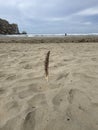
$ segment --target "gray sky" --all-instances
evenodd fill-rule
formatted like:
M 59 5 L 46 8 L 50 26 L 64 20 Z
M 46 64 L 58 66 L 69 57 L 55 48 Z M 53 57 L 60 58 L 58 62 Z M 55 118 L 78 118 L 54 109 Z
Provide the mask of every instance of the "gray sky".
M 2 18 L 7 20 L 11 23 L 17 23 L 21 32 L 22 31 L 24 30 L 28 32 L 27 33 L 66 33 L 64 32 L 71 33 L 98 33 L 98 0 L 0 0 L 0 18 Z

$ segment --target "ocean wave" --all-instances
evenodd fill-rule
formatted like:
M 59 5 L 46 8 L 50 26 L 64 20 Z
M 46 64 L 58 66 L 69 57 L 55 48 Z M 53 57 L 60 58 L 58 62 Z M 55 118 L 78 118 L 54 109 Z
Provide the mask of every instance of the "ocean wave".
M 88 35 L 98 35 L 98 33 L 65 33 L 65 34 L 27 34 L 13 35 L 0 35 L 0 37 L 64 37 L 65 35 L 66 34 L 66 36 L 75 36 Z

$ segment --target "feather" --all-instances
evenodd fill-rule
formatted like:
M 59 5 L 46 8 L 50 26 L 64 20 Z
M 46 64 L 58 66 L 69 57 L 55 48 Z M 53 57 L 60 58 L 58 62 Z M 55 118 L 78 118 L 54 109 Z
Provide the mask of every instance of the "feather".
M 45 59 L 45 77 L 48 82 L 49 69 L 48 71 L 49 65 L 49 61 L 50 51 L 48 51 Z

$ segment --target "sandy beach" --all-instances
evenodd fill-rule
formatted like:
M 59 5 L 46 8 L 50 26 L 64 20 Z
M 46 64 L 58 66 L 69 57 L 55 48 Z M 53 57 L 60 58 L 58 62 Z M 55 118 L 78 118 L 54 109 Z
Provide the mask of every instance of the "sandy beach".
M 58 43 L 56 38 L 49 41 L 49 43 L 47 42 L 47 38 L 44 40 L 42 39 L 34 41 L 28 42 L 28 39 L 16 40 L 11 39 L 11 41 L 5 40 L 4 38 L 0 38 L 0 130 L 98 130 L 98 43 L 85 41 L 87 42 L 74 42 L 64 43 L 64 40 Z M 44 65 L 45 56 L 48 51 L 50 51 L 49 74 L 49 81 L 47 82 L 45 78 Z

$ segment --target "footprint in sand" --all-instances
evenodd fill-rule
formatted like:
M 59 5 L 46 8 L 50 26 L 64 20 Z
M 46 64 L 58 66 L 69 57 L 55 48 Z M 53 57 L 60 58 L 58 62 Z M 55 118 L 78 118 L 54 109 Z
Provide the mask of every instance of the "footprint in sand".
M 52 102 L 54 106 L 54 109 L 59 109 L 61 104 L 64 103 L 62 104 L 66 104 L 63 102 L 67 102 L 67 91 L 64 89 L 62 90 L 53 98 Z
M 20 99 L 28 98 L 30 96 L 34 94 L 34 92 L 29 90 L 30 89 L 25 89 L 27 90 L 23 90 L 19 92 L 18 91 L 18 95 Z
M 32 64 L 27 64 L 22 67 L 25 69 L 32 69 Z
M 9 80 L 15 80 L 17 78 L 16 74 L 9 74 L 6 79 L 7 80 L 11 81 Z
M 76 90 L 74 89 L 70 89 L 69 93 L 68 98 L 69 103 L 72 104 L 75 93 Z
M 27 113 L 27 114 L 25 118 L 23 123 L 22 128 L 21 130 L 34 130 L 36 121 L 35 122 L 35 117 L 36 111 L 34 111 Z
M 6 75 L 3 71 L 0 71 L 0 78 L 4 78 Z
M 67 78 L 69 74 L 70 73 L 65 73 L 67 74 L 59 74 L 59 75 L 56 80 L 61 80 L 63 78 Z
M 45 94 L 38 94 L 36 95 L 28 101 L 29 106 L 34 107 L 34 106 L 47 105 L 47 103 L 46 99 Z
M 0 88 L 0 95 L 5 94 L 6 90 L 4 88 Z

